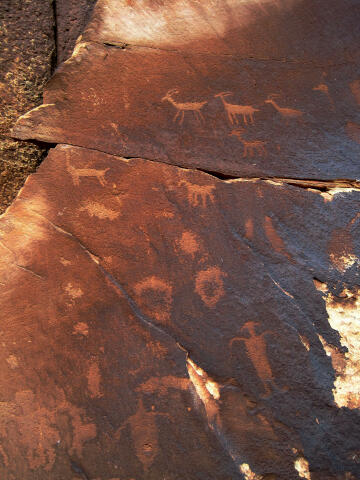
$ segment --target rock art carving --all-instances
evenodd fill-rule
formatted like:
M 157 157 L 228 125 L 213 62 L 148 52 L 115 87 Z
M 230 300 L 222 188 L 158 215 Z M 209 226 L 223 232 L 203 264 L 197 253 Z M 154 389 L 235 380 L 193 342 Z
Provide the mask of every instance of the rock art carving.
M 241 328 L 239 333 L 244 332 L 245 335 L 237 336 L 232 339 L 229 344 L 231 351 L 234 347 L 234 343 L 239 342 L 244 342 L 246 350 L 250 360 L 253 364 L 258 376 L 262 381 L 266 394 L 271 392 L 269 385 L 273 380 L 273 376 L 270 364 L 269 363 L 266 348 L 266 343 L 264 337 L 267 334 L 272 332 L 265 331 L 259 334 L 256 332 L 258 323 L 250 321 L 248 322 Z
M 360 79 L 358 79 L 351 82 L 350 87 L 350 88 L 355 99 L 358 105 L 360 106 Z
M 225 294 L 223 278 L 226 277 L 226 273 L 222 271 L 219 267 L 209 267 L 208 269 L 200 271 L 197 273 L 195 281 L 195 290 L 207 307 L 214 308 L 218 302 Z
M 243 157 L 247 157 L 249 156 L 252 158 L 256 154 L 263 156 L 267 156 L 267 151 L 265 147 L 266 143 L 265 141 L 255 140 L 251 141 L 249 140 L 245 140 L 243 137 L 245 130 L 241 128 L 234 129 L 229 135 L 234 136 L 243 144 L 244 148 Z
M 328 99 L 331 105 L 331 107 L 334 111 L 335 107 L 335 106 L 332 98 L 330 94 L 328 85 L 325 83 L 320 83 L 320 84 L 314 87 L 313 86 L 313 91 L 316 91 L 322 93 L 327 96 Z
M 216 93 L 215 98 L 220 98 L 222 102 L 229 121 L 231 125 L 238 124 L 238 119 L 237 117 L 241 115 L 243 119 L 244 124 L 247 125 L 249 121 L 249 123 L 254 125 L 254 114 L 260 110 L 248 105 L 241 105 L 228 103 L 226 100 L 226 97 L 233 95 L 233 92 L 221 92 L 217 94 Z
M 133 440 L 137 457 L 141 462 L 145 471 L 148 471 L 155 459 L 159 449 L 158 438 L 158 429 L 156 421 L 156 416 L 163 416 L 168 417 L 168 414 L 150 410 L 149 412 L 145 407 L 142 399 L 140 398 L 138 402 L 138 407 L 136 413 L 128 418 L 128 419 L 124 424 L 119 427 L 115 434 L 115 438 L 119 439 L 124 428 L 128 425 L 130 426 L 131 436 Z
M 172 96 L 179 93 L 179 89 L 170 89 L 162 99 L 162 102 L 167 101 L 171 103 L 175 107 L 177 111 L 173 119 L 174 123 L 175 123 L 179 117 L 179 124 L 182 125 L 185 117 L 185 112 L 192 112 L 200 124 L 204 119 L 201 111 L 202 107 L 208 103 L 208 101 L 196 102 L 179 102 Z
M 279 106 L 276 100 L 276 99 L 280 96 L 276 94 L 272 94 L 268 96 L 267 100 L 265 100 L 265 103 L 270 104 L 274 107 L 277 111 L 286 121 L 287 122 L 291 119 L 302 119 L 304 112 L 303 112 L 299 110 L 290 108 L 282 107 Z
M 99 182 L 101 186 L 105 186 L 106 182 L 105 179 L 105 175 L 109 168 L 106 168 L 102 170 L 98 170 L 89 168 L 75 168 L 71 165 L 70 161 L 70 157 L 68 154 L 66 157 L 66 162 L 67 170 L 71 177 L 75 186 L 80 186 L 80 178 L 85 177 L 92 177 L 96 178 Z
M 134 290 L 138 297 L 147 296 L 150 302 L 151 308 L 148 312 L 150 316 L 154 316 L 160 323 L 166 323 L 169 319 L 173 299 L 172 294 L 173 290 L 171 285 L 165 281 L 155 276 L 151 276 L 141 281 L 135 285 Z
M 178 183 L 179 187 L 184 186 L 187 190 L 187 197 L 188 201 L 191 206 L 196 207 L 200 206 L 204 208 L 209 204 L 214 201 L 214 196 L 213 192 L 215 189 L 215 185 L 200 185 L 189 182 L 187 180 L 183 180 Z

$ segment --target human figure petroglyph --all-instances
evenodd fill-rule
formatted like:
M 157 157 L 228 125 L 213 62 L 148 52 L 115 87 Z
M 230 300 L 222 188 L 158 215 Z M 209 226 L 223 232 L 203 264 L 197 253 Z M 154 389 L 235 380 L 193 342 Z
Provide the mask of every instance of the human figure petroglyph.
M 246 156 L 254 157 L 255 154 L 259 154 L 261 156 L 267 156 L 266 146 L 265 148 L 266 142 L 264 141 L 256 140 L 252 141 L 246 140 L 242 137 L 245 131 L 243 128 L 238 128 L 234 130 L 228 135 L 232 136 L 236 136 L 241 143 L 242 143 L 244 148 L 243 157 L 248 157 Z
M 106 185 L 105 174 L 111 168 L 105 168 L 107 169 L 100 170 L 89 168 L 76 168 L 71 165 L 69 155 L 66 155 L 66 160 L 67 170 L 70 175 L 75 186 L 80 186 L 80 177 L 96 177 L 102 187 Z
M 180 93 L 178 89 L 170 89 L 162 99 L 161 102 L 167 101 L 171 103 L 175 107 L 177 111 L 173 119 L 175 123 L 179 117 L 179 124 L 182 125 L 185 115 L 185 111 L 189 111 L 194 113 L 196 119 L 201 123 L 204 119 L 204 118 L 201 112 L 201 108 L 209 101 L 195 102 L 179 102 L 174 99 L 173 95 Z
M 253 107 L 249 105 L 241 105 L 228 103 L 225 99 L 227 97 L 233 95 L 233 92 L 221 92 L 217 94 L 216 93 L 215 98 L 220 98 L 224 106 L 229 121 L 231 125 L 238 124 L 238 116 L 242 114 L 244 125 L 249 123 L 254 124 L 254 113 L 260 111 L 260 110 Z
M 275 99 L 279 97 L 280 96 L 276 94 L 272 94 L 268 96 L 267 100 L 265 100 L 265 103 L 273 105 L 273 106 L 288 123 L 288 120 L 294 118 L 298 119 L 302 119 L 304 112 L 300 111 L 300 110 L 283 107 L 280 107 L 277 103 Z
M 213 203 L 214 199 L 213 190 L 215 189 L 215 185 L 200 185 L 191 183 L 186 181 L 187 180 L 182 180 L 179 184 L 179 186 L 185 186 L 188 193 L 187 198 L 190 204 L 195 207 L 198 206 L 206 207 L 208 202 Z
M 270 393 L 269 384 L 273 379 L 272 370 L 267 357 L 266 344 L 264 337 L 269 332 L 267 331 L 257 334 L 256 331 L 257 322 L 249 321 L 240 329 L 240 333 L 244 331 L 248 333 L 249 336 L 237 336 L 230 340 L 230 349 L 232 349 L 235 342 L 244 342 L 246 351 L 257 373 L 258 377 L 262 380 L 266 393 Z
M 115 434 L 115 439 L 119 438 L 122 430 L 128 425 L 130 426 L 131 436 L 134 443 L 136 455 L 143 465 L 145 471 L 147 471 L 153 463 L 158 452 L 158 430 L 156 422 L 156 416 L 163 416 L 170 417 L 167 413 L 152 411 L 147 411 L 144 406 L 142 399 L 138 400 L 138 408 L 135 414 L 129 417 L 118 429 Z

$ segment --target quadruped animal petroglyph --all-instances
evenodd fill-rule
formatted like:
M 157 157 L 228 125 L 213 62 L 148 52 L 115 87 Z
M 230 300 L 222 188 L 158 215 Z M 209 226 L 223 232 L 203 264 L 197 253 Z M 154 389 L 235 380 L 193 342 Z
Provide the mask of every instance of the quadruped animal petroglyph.
M 177 111 L 173 119 L 174 123 L 175 123 L 179 117 L 179 124 L 182 125 L 184 120 L 186 111 L 191 112 L 195 115 L 195 117 L 200 124 L 204 119 L 204 118 L 201 112 L 202 107 L 208 103 L 208 101 L 196 102 L 198 101 L 190 102 L 180 102 L 176 100 L 173 96 L 179 93 L 178 89 L 175 88 L 168 91 L 164 97 L 162 98 L 162 102 L 167 101 L 171 103 L 175 107 Z
M 244 124 L 247 125 L 249 121 L 249 123 L 254 124 L 254 114 L 260 110 L 253 107 L 249 105 L 245 105 L 233 104 L 229 103 L 224 99 L 227 97 L 233 95 L 233 92 L 221 92 L 213 96 L 216 98 L 220 98 L 223 104 L 229 121 L 231 125 L 239 124 L 237 116 L 242 115 Z
M 106 172 L 110 170 L 110 168 L 102 169 L 104 170 L 99 170 L 91 168 L 76 168 L 71 165 L 69 155 L 66 155 L 66 162 L 67 170 L 71 177 L 75 186 L 80 186 L 80 177 L 96 177 L 99 182 L 101 186 L 105 186 L 106 184 L 105 176 Z
M 284 107 L 280 107 L 275 99 L 280 98 L 278 94 L 272 94 L 268 96 L 267 100 L 265 100 L 265 103 L 270 104 L 274 107 L 277 111 L 286 121 L 287 122 L 291 119 L 302 119 L 304 112 L 300 111 L 300 110 Z
M 256 140 L 251 141 L 243 138 L 244 132 L 245 134 L 245 129 L 241 128 L 237 128 L 232 131 L 228 136 L 235 136 L 242 143 L 244 148 L 243 157 L 248 157 L 246 156 L 254 157 L 255 154 L 259 154 L 261 156 L 267 156 L 267 151 L 265 145 L 266 145 L 266 141 Z

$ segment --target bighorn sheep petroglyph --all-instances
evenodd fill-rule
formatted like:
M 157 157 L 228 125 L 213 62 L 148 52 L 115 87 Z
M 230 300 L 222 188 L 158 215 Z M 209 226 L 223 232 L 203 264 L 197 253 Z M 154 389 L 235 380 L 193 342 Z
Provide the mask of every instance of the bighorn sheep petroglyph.
M 179 123 L 181 126 L 184 120 L 185 111 L 190 111 L 194 113 L 196 119 L 201 123 L 204 118 L 201 112 L 201 108 L 209 101 L 197 102 L 179 102 L 174 99 L 173 95 L 180 93 L 178 89 L 170 89 L 162 99 L 162 102 L 167 101 L 171 103 L 175 107 L 177 111 L 173 119 L 174 123 L 179 117 Z
M 223 103 L 226 112 L 231 125 L 238 124 L 237 116 L 242 114 L 244 124 L 248 124 L 248 119 L 251 124 L 254 124 L 254 113 L 260 110 L 248 105 L 241 105 L 228 103 L 225 99 L 228 96 L 233 95 L 233 92 L 220 92 L 213 97 L 220 98 Z

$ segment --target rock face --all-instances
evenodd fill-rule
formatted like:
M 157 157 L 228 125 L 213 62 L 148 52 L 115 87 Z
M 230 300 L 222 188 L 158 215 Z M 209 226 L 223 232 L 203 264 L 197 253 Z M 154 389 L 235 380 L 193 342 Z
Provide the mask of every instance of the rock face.
M 17 191 L 23 184 L 27 176 L 34 171 L 36 167 L 44 156 L 46 149 L 37 145 L 16 141 L 10 137 L 10 131 L 18 117 L 41 103 L 44 85 L 50 77 L 53 56 L 55 47 L 54 36 L 54 21 L 53 12 L 50 2 L 39 0 L 30 1 L 12 0 L 2 0 L 0 6 L 0 212 L 3 212 L 13 199 Z
M 357 53 L 355 47 L 359 9 L 357 2 L 286 2 L 253 2 L 139 1 L 98 1 L 92 18 L 72 56 L 57 72 L 46 89 L 43 105 L 22 117 L 14 129 L 17 136 L 58 143 L 0 221 L 2 341 L 0 448 L 0 477 L 7 479 L 121 480 L 125 479 L 354 480 L 359 477 L 360 406 L 359 309 L 359 177 L 357 127 L 359 121 Z

